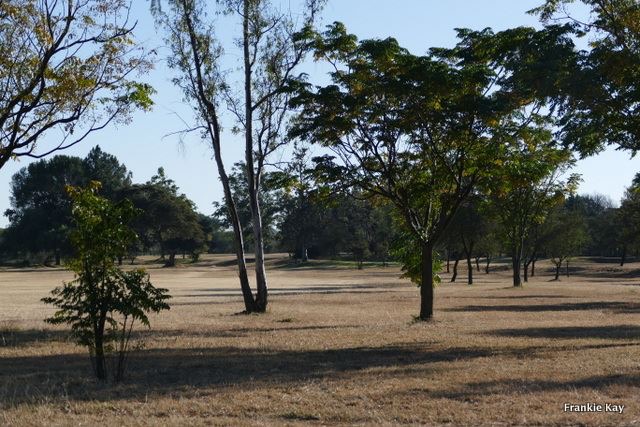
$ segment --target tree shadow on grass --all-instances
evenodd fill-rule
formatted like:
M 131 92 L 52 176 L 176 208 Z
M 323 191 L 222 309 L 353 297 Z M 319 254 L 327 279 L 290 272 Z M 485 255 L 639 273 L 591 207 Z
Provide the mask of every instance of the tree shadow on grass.
M 495 330 L 489 333 L 491 335 L 506 337 L 519 337 L 554 339 L 580 339 L 585 338 L 631 340 L 632 339 L 640 339 L 640 326 L 632 325 L 615 325 L 613 326 L 588 326 L 556 327 L 546 327 L 515 329 L 503 329 Z
M 127 377 L 120 385 L 102 385 L 93 380 L 88 356 L 80 348 L 78 353 L 68 354 L 0 357 L 0 408 L 47 402 L 51 403 L 71 401 L 145 401 L 148 397 L 177 396 L 185 398 L 205 395 L 221 388 L 237 386 L 256 389 L 293 385 L 330 378 L 357 375 L 372 375 L 378 378 L 399 378 L 418 375 L 431 376 L 447 368 L 451 363 L 482 358 L 530 358 L 555 352 L 635 345 L 639 343 L 621 343 L 589 344 L 582 347 L 571 345 L 552 347 L 531 346 L 516 348 L 476 347 L 436 348 L 433 343 L 425 342 L 370 347 L 302 350 L 285 350 L 274 348 L 233 346 L 182 348 L 168 348 L 141 350 L 132 353 Z M 239 337 L 245 329 L 231 330 L 231 336 Z M 227 336 L 215 333 L 211 336 Z
M 22 347 L 38 343 L 63 342 L 71 341 L 71 334 L 67 331 L 40 329 L 30 329 L 10 328 L 0 327 L 0 348 L 5 347 Z
M 272 296 L 282 296 L 312 294 L 342 294 L 365 293 L 373 293 L 388 292 L 400 290 L 406 290 L 402 284 L 392 283 L 377 283 L 375 284 L 331 284 L 309 285 L 293 287 L 271 287 L 268 293 Z M 205 288 L 201 289 L 189 290 L 196 293 L 181 294 L 179 293 L 173 295 L 177 298 L 200 298 L 223 297 L 237 297 L 242 296 L 238 288 Z
M 433 349 L 430 343 L 413 343 L 404 345 L 392 345 L 377 347 L 361 347 L 324 350 L 303 350 L 299 351 L 262 348 L 223 347 L 205 348 L 152 349 L 137 351 L 131 355 L 129 374 L 123 383 L 113 386 L 101 385 L 92 380 L 88 355 L 72 354 L 8 357 L 0 357 L 0 406 L 13 406 L 44 401 L 129 400 L 144 399 L 148 396 L 167 395 L 178 393 L 182 396 L 228 386 L 242 386 L 255 388 L 270 387 L 358 373 L 367 370 L 374 370 L 376 377 L 397 375 L 405 369 L 432 372 L 438 369 L 431 364 L 491 356 L 492 349 L 473 348 Z
M 602 302 L 588 302 L 572 303 L 527 305 L 523 304 L 505 305 L 473 305 L 450 308 L 446 311 L 457 312 L 524 312 L 565 311 L 600 310 L 612 311 L 616 313 L 640 313 L 640 304 L 636 303 L 613 301 L 606 301 Z
M 484 299 L 488 300 L 499 299 L 513 300 L 532 299 L 580 299 L 585 297 L 572 296 L 566 295 L 545 295 L 542 294 L 538 295 L 523 295 L 501 296 L 457 296 L 459 295 L 442 297 L 440 298 L 461 299 L 469 299 L 480 300 Z
M 469 383 L 458 389 L 452 390 L 428 392 L 431 398 L 443 398 L 468 402 L 477 400 L 481 397 L 492 395 L 508 395 L 565 391 L 574 393 L 583 390 L 601 390 L 613 386 L 625 386 L 638 387 L 640 383 L 640 374 L 618 374 L 595 376 L 566 381 L 558 380 L 539 380 L 511 379 Z M 420 390 L 412 390 L 417 393 Z

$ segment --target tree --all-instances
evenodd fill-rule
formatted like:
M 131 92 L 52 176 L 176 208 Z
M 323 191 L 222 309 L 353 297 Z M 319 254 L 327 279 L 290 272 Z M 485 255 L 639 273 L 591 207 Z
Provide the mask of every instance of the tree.
M 221 46 L 214 40 L 212 26 L 204 22 L 204 2 L 191 0 L 174 0 L 169 2 L 171 11 L 166 15 L 156 9 L 157 15 L 169 32 L 169 41 L 174 55 L 170 60 L 170 65 L 182 73 L 174 82 L 184 90 L 186 100 L 193 102 L 205 136 L 211 141 L 225 195 L 225 201 L 234 232 L 240 280 L 246 312 L 265 312 L 268 302 L 267 278 L 264 263 L 264 242 L 262 216 L 259 195 L 268 156 L 285 143 L 283 128 L 288 118 L 288 102 L 294 87 L 298 85 L 303 76 L 296 73 L 296 69 L 303 59 L 310 46 L 311 28 L 322 2 L 318 0 L 308 0 L 303 11 L 302 24 L 298 27 L 292 13 L 281 13 L 267 0 L 227 0 L 216 3 L 223 6 L 222 13 L 239 15 L 242 25 L 242 70 L 241 95 L 237 96 L 220 71 Z M 257 293 L 254 297 L 247 277 L 243 246 L 242 226 L 221 155 L 221 130 L 218 103 L 225 102 L 236 119 L 234 130 L 243 134 L 245 141 L 246 176 L 253 231 Z
M 619 223 L 618 208 L 615 207 L 613 201 L 607 196 L 596 194 L 591 195 L 576 195 L 567 199 L 565 205 L 567 209 L 577 212 L 584 218 L 589 239 L 585 244 L 583 251 L 584 255 L 595 255 L 611 257 L 620 255 L 620 246 L 621 240 L 619 236 L 622 228 Z
M 4 212 L 10 222 L 5 239 L 5 245 L 8 250 L 28 254 L 44 253 L 55 258 L 55 264 L 60 265 L 62 256 L 68 255 L 71 250 L 68 237 L 72 222 L 70 201 L 66 195 L 65 186 L 70 185 L 86 185 L 86 177 L 81 158 L 65 156 L 56 156 L 49 160 L 41 160 L 23 168 L 13 176 L 11 186 L 11 208 Z
M 637 246 L 640 242 L 640 174 L 637 174 L 634 179 L 630 187 L 626 191 L 620 208 L 618 212 L 618 223 L 619 227 L 618 236 L 620 240 L 621 250 L 621 260 L 620 265 L 623 266 L 626 259 L 627 252 L 630 247 Z
M 489 274 L 490 270 L 490 265 L 494 257 L 498 255 L 501 251 L 501 241 L 503 233 L 500 227 L 500 222 L 497 213 L 493 211 L 491 203 L 489 203 L 484 206 L 483 214 L 484 228 L 484 232 L 481 236 L 477 244 L 476 253 L 485 258 L 485 266 L 484 268 L 485 274 Z
M 550 131 L 542 129 L 524 135 L 523 139 L 514 140 L 510 146 L 504 163 L 497 172 L 493 182 L 492 201 L 495 210 L 499 212 L 501 224 L 511 254 L 513 273 L 513 284 L 515 288 L 522 285 L 521 268 L 525 255 L 525 244 L 536 224 L 541 224 L 552 207 L 562 202 L 565 195 L 571 193 L 576 187 L 579 177 L 573 174 L 565 180 L 559 179 L 574 162 L 570 152 L 559 147 L 557 142 L 552 137 Z
M 348 34 L 342 24 L 335 23 L 318 39 L 316 56 L 327 60 L 336 69 L 331 74 L 333 84 L 303 91 L 294 103 L 302 108 L 294 133 L 332 148 L 340 160 L 329 166 L 339 170 L 334 175 L 351 185 L 389 200 L 403 219 L 406 232 L 412 236 L 407 242 L 414 242 L 413 250 L 421 252 L 421 300 L 420 319 L 427 320 L 433 316 L 433 253 L 458 208 L 472 191 L 498 167 L 505 141 L 513 138 L 533 122 L 523 117 L 519 127 L 511 124 L 528 111 L 538 111 L 534 102 L 536 94 L 518 83 L 525 67 L 532 63 L 540 68 L 551 48 L 561 44 L 557 34 L 545 33 L 544 37 L 529 28 L 496 35 L 488 30 L 481 32 L 459 30 L 460 43 L 453 49 L 432 49 L 428 56 L 415 56 L 399 46 L 394 39 L 357 41 L 356 37 Z M 539 73 L 542 83 L 547 83 L 543 73 Z
M 128 200 L 114 204 L 97 194 L 99 183 L 93 181 L 87 189 L 67 187 L 73 206 L 74 229 L 72 239 L 77 254 L 68 266 L 76 275 L 74 280 L 54 289 L 51 297 L 43 298 L 45 303 L 54 305 L 58 310 L 47 322 L 55 324 L 69 323 L 78 343 L 88 347 L 97 378 L 103 381 L 107 379 L 106 353 L 110 342 L 116 342 L 119 351 L 114 380 L 121 380 L 124 370 L 129 341 L 135 321 L 149 326 L 147 312 L 158 312 L 169 308 L 166 301 L 169 297 L 166 289 L 154 288 L 144 270 L 122 271 L 115 266 L 115 259 L 122 257 L 135 237 L 135 233 L 126 225 L 137 212 Z
M 485 218 L 480 209 L 481 199 L 476 195 L 471 195 L 460 207 L 453 219 L 452 223 L 448 231 L 451 235 L 450 239 L 456 239 L 461 247 L 467 262 L 467 284 L 473 285 L 473 271 L 472 258 L 476 252 L 478 243 L 485 232 Z M 454 267 L 454 275 L 457 275 L 457 265 L 458 259 Z M 451 281 L 455 281 L 454 276 Z
M 131 200 L 134 206 L 142 212 L 133 222 L 133 227 L 141 237 L 143 245 L 147 248 L 157 245 L 163 257 L 168 256 L 165 262 L 166 267 L 174 267 L 177 253 L 189 253 L 196 259 L 205 248 L 205 235 L 201 223 L 201 219 L 195 209 L 194 203 L 184 195 L 178 193 L 178 189 L 173 180 L 166 177 L 163 168 L 159 168 L 157 175 L 153 176 L 149 182 L 131 186 L 121 193 L 120 197 Z
M 282 174 L 281 182 L 283 189 L 281 202 L 283 211 L 282 220 L 280 225 L 281 243 L 296 259 L 306 262 L 309 257 L 309 249 L 313 244 L 319 231 L 320 211 L 327 207 L 320 198 L 321 191 L 315 179 L 309 156 L 309 148 L 296 143 L 290 160 L 286 169 Z
M 90 0 L 86 1 L 20 0 L 0 1 L 0 117 L 0 169 L 10 159 L 24 156 L 38 158 L 77 144 L 90 134 L 105 127 L 112 121 L 126 123 L 135 108 L 147 110 L 151 107 L 151 86 L 129 79 L 132 74 L 146 72 L 151 66 L 142 47 L 136 45 L 133 36 L 134 26 L 125 19 L 128 9 L 125 2 Z M 49 145 L 40 143 L 45 135 L 55 141 Z
M 577 212 L 569 210 L 562 206 L 559 206 L 551 213 L 545 222 L 544 228 L 549 231 L 549 238 L 546 242 L 545 247 L 547 254 L 556 268 L 555 276 L 555 280 L 559 280 L 560 270 L 564 261 L 566 264 L 568 277 L 569 273 L 569 261 L 572 256 L 578 254 L 587 239 L 586 229 L 583 218 Z
M 71 254 L 69 235 L 72 223 L 71 204 L 65 189 L 66 185 L 85 186 L 92 180 L 101 181 L 104 195 L 111 200 L 115 200 L 117 193 L 131 183 L 131 174 L 115 157 L 102 151 L 99 146 L 95 146 L 84 159 L 61 155 L 37 161 L 22 169 L 13 176 L 11 186 L 11 208 L 4 213 L 11 222 L 5 242 L 5 250 L 14 253 L 33 254 L 44 253 L 55 258 L 56 265 L 60 265 L 61 257 Z
M 636 153 L 640 147 L 640 115 L 637 108 L 640 98 L 638 83 L 640 79 L 640 5 L 637 0 L 581 0 L 591 10 L 587 18 L 576 17 L 567 5 L 574 0 L 546 0 L 543 5 L 531 12 L 539 14 L 544 23 L 566 20 L 571 23 L 566 27 L 575 37 L 589 37 L 589 49 L 574 53 L 571 60 L 573 64 L 567 74 L 572 78 L 563 80 L 556 95 L 551 96 L 559 114 L 559 136 L 569 146 L 573 146 L 584 156 L 599 152 L 607 143 Z

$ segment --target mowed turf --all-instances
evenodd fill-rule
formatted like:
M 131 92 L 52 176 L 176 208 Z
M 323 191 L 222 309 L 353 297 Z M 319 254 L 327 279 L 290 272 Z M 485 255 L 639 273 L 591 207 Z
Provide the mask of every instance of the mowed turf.
M 435 321 L 426 323 L 412 321 L 419 304 L 418 289 L 399 276 L 398 267 L 354 269 L 322 262 L 299 268 L 280 267 L 272 258 L 269 278 L 271 290 L 269 312 L 263 315 L 236 315 L 243 309 L 232 261 L 227 257 L 208 257 L 198 264 L 170 269 L 150 268 L 153 284 L 171 289 L 171 310 L 152 317 L 152 330 L 140 330 L 126 381 L 117 385 L 103 385 L 93 381 L 86 349 L 73 345 L 64 329 L 54 328 L 41 322 L 53 310 L 38 301 L 70 274 L 59 269 L 9 270 L 0 272 L 0 425 L 244 425 L 351 424 L 374 425 L 416 424 L 487 425 L 635 425 L 640 423 L 640 278 L 634 275 L 640 264 L 630 264 L 622 268 L 607 262 L 583 261 L 575 264 L 573 276 L 553 283 L 549 264 L 540 263 L 537 274 L 523 289 L 512 289 L 507 269 L 492 274 L 477 273 L 474 286 L 465 285 L 466 271 L 461 267 L 458 283 L 450 284 L 446 273 L 436 292 Z M 624 404 L 624 413 L 564 413 L 564 403 Z

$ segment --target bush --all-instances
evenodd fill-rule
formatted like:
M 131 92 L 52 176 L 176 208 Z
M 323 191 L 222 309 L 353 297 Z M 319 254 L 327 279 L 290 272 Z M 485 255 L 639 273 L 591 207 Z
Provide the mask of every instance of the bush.
M 47 322 L 54 324 L 69 323 L 78 343 L 88 347 L 96 377 L 104 382 L 108 376 L 106 358 L 108 353 L 114 353 L 113 381 L 120 381 L 124 373 L 132 330 L 137 321 L 149 327 L 147 313 L 170 309 L 166 301 L 170 298 L 166 289 L 156 288 L 150 283 L 148 274 L 142 269 L 125 272 L 116 267 L 116 260 L 124 256 L 137 235 L 127 225 L 137 212 L 128 200 L 114 204 L 97 194 L 100 184 L 93 181 L 87 189 L 67 187 L 73 205 L 72 212 L 75 225 L 71 238 L 76 254 L 67 266 L 75 273 L 75 279 L 53 290 L 51 297 L 43 298 L 44 302 L 55 306 L 59 309 Z

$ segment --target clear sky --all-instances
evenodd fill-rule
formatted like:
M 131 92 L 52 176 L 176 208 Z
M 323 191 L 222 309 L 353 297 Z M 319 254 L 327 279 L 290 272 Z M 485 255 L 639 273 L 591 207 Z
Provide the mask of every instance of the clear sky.
M 134 0 L 133 15 L 138 21 L 137 36 L 147 47 L 159 47 L 155 71 L 142 79 L 152 84 L 157 91 L 154 110 L 149 113 L 136 113 L 130 126 L 112 127 L 91 136 L 65 154 L 84 156 L 94 145 L 100 145 L 104 151 L 114 154 L 132 171 L 135 182 L 144 182 L 152 176 L 159 166 L 163 166 L 168 176 L 176 181 L 182 192 L 195 201 L 200 211 L 208 214 L 212 212 L 212 202 L 222 199 L 222 191 L 210 148 L 195 135 L 188 137 L 182 144 L 176 136 L 166 136 L 186 127 L 182 120 L 190 121 L 190 110 L 183 104 L 181 93 L 170 83 L 171 73 L 163 64 L 168 50 L 162 48 L 162 38 L 154 27 L 146 1 Z M 336 21 L 343 21 L 349 30 L 361 39 L 395 37 L 404 46 L 416 54 L 425 53 L 430 47 L 455 45 L 455 28 L 465 27 L 475 29 L 490 27 L 499 30 L 522 25 L 540 26 L 535 17 L 527 15 L 526 11 L 540 4 L 543 0 L 329 0 L 321 21 L 326 24 Z M 584 177 L 579 193 L 603 193 L 618 202 L 636 172 L 640 172 L 640 158 L 630 159 L 630 154 L 610 149 L 599 155 L 579 162 L 575 170 Z M 22 167 L 28 164 L 30 160 L 22 159 L 8 164 L 0 170 L 0 209 L 3 213 L 9 206 L 11 176 Z M 224 134 L 223 155 L 228 166 L 242 158 L 243 142 L 238 136 Z M 238 26 L 225 22 L 220 24 L 217 36 L 228 41 L 237 35 Z M 323 67 L 310 64 L 305 67 L 312 81 L 326 80 Z M 240 56 L 230 48 L 227 62 L 231 68 L 235 65 Z M 295 8 L 301 0 L 282 0 L 283 4 Z M 0 227 L 7 224 L 6 217 L 0 217 Z M 228 130 L 233 124 L 228 120 L 225 126 Z M 45 138 L 41 143 L 43 147 L 48 143 Z

